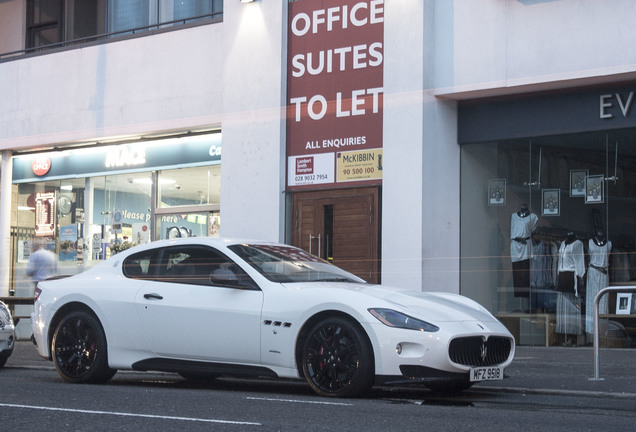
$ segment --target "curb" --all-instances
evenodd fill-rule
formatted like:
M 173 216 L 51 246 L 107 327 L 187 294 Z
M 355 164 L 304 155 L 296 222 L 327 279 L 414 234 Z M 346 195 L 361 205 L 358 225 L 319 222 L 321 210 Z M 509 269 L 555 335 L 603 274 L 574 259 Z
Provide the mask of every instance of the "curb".
M 530 394 L 541 395 L 564 396 L 591 397 L 595 397 L 619 399 L 632 399 L 636 400 L 636 393 L 623 393 L 599 391 L 577 390 L 540 389 L 517 387 L 499 387 L 490 386 L 486 387 L 474 387 L 470 390 L 479 391 L 483 391 L 493 393 L 509 393 Z

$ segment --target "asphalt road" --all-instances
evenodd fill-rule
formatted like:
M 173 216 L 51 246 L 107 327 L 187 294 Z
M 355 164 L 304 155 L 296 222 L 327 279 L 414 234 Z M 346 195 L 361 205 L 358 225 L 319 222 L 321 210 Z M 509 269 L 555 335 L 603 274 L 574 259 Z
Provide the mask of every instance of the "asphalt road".
M 337 431 L 501 431 L 633 431 L 636 424 L 636 401 L 631 398 L 601 398 L 588 395 L 552 395 L 498 391 L 492 388 L 476 386 L 458 396 L 437 396 L 424 389 L 376 388 L 367 398 L 339 400 L 317 397 L 304 383 L 287 381 L 220 379 L 210 383 L 191 383 L 174 374 L 119 372 L 107 385 L 76 385 L 63 382 L 49 363 L 34 366 L 9 364 L 0 371 L 0 424 L 3 430 L 20 431 L 175 431 Z

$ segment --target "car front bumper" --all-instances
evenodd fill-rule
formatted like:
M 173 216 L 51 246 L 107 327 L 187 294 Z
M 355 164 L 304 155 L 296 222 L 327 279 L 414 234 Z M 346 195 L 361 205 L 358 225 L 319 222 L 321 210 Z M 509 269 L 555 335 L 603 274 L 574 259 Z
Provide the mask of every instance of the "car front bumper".
M 15 338 L 15 330 L 13 325 L 4 325 L 0 330 L 0 357 L 5 359 L 9 357 L 12 353 L 14 348 Z

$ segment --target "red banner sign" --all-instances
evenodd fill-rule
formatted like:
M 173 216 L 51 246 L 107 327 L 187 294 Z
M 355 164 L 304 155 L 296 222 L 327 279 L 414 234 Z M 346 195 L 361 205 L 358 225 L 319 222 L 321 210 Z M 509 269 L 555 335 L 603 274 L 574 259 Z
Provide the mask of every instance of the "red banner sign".
M 300 0 L 289 4 L 287 148 L 288 164 L 288 189 L 330 187 L 343 182 L 361 182 L 378 185 L 381 181 L 383 77 L 384 0 Z M 366 162 L 358 167 L 357 160 Z M 350 165 L 338 165 L 346 160 Z

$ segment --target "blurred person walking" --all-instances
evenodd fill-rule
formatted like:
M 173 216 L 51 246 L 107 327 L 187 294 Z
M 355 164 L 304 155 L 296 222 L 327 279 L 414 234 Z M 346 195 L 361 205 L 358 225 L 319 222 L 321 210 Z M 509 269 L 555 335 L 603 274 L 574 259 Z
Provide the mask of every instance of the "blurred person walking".
M 37 287 L 38 282 L 39 282 L 53 276 L 57 273 L 57 258 L 55 254 L 44 247 L 44 240 L 36 240 L 33 245 L 33 251 L 30 256 L 26 269 L 26 274 L 31 277 L 35 287 Z

